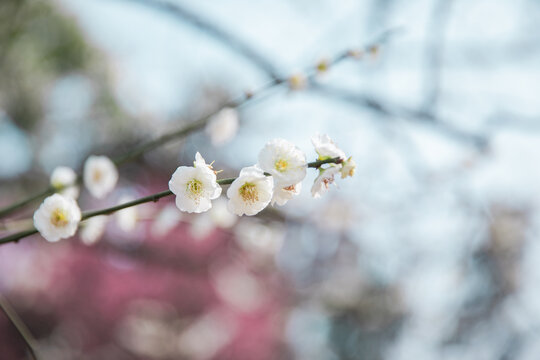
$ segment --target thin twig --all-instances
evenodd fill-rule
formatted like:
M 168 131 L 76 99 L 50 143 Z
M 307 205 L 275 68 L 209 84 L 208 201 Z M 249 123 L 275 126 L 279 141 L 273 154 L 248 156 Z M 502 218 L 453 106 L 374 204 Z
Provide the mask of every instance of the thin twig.
M 173 194 L 170 190 L 166 190 L 131 201 L 111 207 L 98 210 L 83 212 L 81 219 L 83 221 L 96 216 L 105 215 L 109 215 L 120 210 L 141 204 L 151 202 L 156 202 L 163 198 Z M 0 238 L 0 244 L 3 244 L 12 242 L 16 242 L 23 238 L 38 233 L 37 229 L 34 226 L 33 228 L 6 236 L 7 237 Z M 313 168 L 317 169 L 326 164 L 332 163 L 339 164 L 344 160 L 336 156 L 336 158 L 332 158 L 323 160 L 318 160 L 307 164 L 307 168 Z M 237 178 L 225 178 L 225 179 L 216 180 L 219 185 L 229 185 Z M 265 173 L 268 177 L 271 174 Z
M 35 350 L 36 346 L 36 342 L 34 338 L 28 328 L 12 307 L 4 296 L 0 294 L 0 307 L 19 334 L 24 341 L 32 359 L 37 360 L 38 358 Z
M 312 89 L 314 92 L 324 96 L 325 98 L 334 99 L 342 101 L 371 110 L 387 118 L 398 118 L 405 119 L 427 125 L 442 134 L 453 139 L 473 146 L 481 150 L 485 149 L 488 144 L 488 139 L 484 136 L 479 135 L 467 132 L 456 127 L 446 121 L 442 121 L 431 113 L 397 104 L 384 103 L 378 99 L 372 96 L 353 92 L 349 90 L 316 83 L 312 83 Z
M 287 82 L 288 78 L 281 78 L 272 80 L 254 91 L 243 94 L 235 99 L 228 101 L 195 121 L 176 130 L 149 141 L 120 156 L 112 158 L 114 164 L 119 165 L 136 158 L 144 153 L 152 150 L 174 140 L 183 138 L 193 132 L 199 130 L 205 126 L 211 118 L 224 108 L 229 107 L 234 108 L 238 108 L 261 96 L 268 90 L 279 85 Z M 31 203 L 55 192 L 59 190 L 50 187 L 45 190 L 26 199 L 17 202 L 0 209 L 0 218 L 1 218 Z M 335 56 L 329 63 L 334 66 L 353 55 L 348 51 L 344 51 Z M 316 66 L 311 66 L 306 69 L 307 78 L 312 79 L 316 74 Z M 77 179 L 77 185 L 83 181 L 80 173 Z
M 268 74 L 273 79 L 255 91 L 251 91 L 223 104 L 214 110 L 195 121 L 176 130 L 149 141 L 120 156 L 112 158 L 114 164 L 119 165 L 136 158 L 144 153 L 174 140 L 181 139 L 193 132 L 202 129 L 213 116 L 226 107 L 237 108 L 249 103 L 254 99 L 259 98 L 270 89 L 287 82 L 287 77 L 277 77 L 273 67 L 259 54 L 246 43 L 214 25 L 209 21 L 183 8 L 178 5 L 159 0 L 131 0 L 171 14 L 178 18 L 207 31 L 211 35 L 225 44 L 238 51 Z M 0 219 L 34 201 L 36 201 L 61 189 L 49 188 L 29 198 L 19 201 L 0 209 Z M 402 30 L 401 28 L 393 28 L 383 32 L 372 41 L 363 47 L 359 52 L 369 51 L 375 47 L 385 43 L 395 34 Z M 327 64 L 328 68 L 356 55 L 354 51 L 348 50 L 335 55 Z M 305 71 L 306 77 L 309 81 L 318 74 L 317 65 L 308 67 Z M 82 183 L 82 177 L 79 173 L 76 184 Z
M 237 53 L 241 55 L 269 75 L 273 79 L 278 79 L 277 71 L 274 66 L 266 58 L 247 43 L 239 38 L 216 25 L 210 20 L 206 19 L 199 15 L 183 7 L 179 4 L 160 0 L 127 0 L 139 4 L 163 13 L 190 25 L 205 31 L 209 35 L 231 48 Z
M 446 29 L 449 23 L 452 7 L 454 1 L 450 0 L 437 0 L 434 5 L 430 20 L 428 31 L 428 37 L 426 51 L 426 70 L 424 74 L 424 86 L 426 94 L 423 108 L 425 112 L 435 113 L 441 94 L 442 67 L 444 58 L 445 42 L 446 38 L 445 35 Z
M 26 205 L 31 203 L 55 192 L 54 188 L 50 187 L 45 190 L 35 194 L 25 199 L 16 202 L 10 205 L 0 209 L 0 218 L 1 218 L 25 206 Z

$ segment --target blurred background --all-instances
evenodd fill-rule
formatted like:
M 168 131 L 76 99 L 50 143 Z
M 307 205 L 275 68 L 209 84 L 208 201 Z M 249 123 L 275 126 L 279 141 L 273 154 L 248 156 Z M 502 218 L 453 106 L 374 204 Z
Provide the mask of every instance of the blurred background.
M 177 211 L 172 198 L 126 210 L 103 221 L 104 234 L 82 234 L 53 244 L 36 235 L 14 244 L 0 245 L 0 294 L 14 308 L 35 338 L 38 359 L 391 359 L 518 359 L 540 359 L 540 246 L 539 240 L 540 170 L 540 32 L 540 2 L 533 0 L 259 0 L 181 0 L 1 0 L 0 5 L 0 206 L 5 206 L 47 187 L 51 171 L 60 164 L 80 170 L 88 154 L 120 155 L 146 141 L 191 122 L 228 100 L 269 82 L 273 77 L 286 78 L 346 50 L 364 47 L 392 28 L 396 31 L 362 57 L 340 62 L 295 91 L 284 84 L 238 110 L 240 124 L 237 135 L 225 144 L 215 144 L 203 130 L 149 152 L 119 167 L 120 184 L 110 197 L 97 202 L 83 190 L 79 202 L 83 210 L 101 208 L 166 189 L 171 173 L 181 164 L 190 164 L 197 150 L 227 177 L 254 163 L 265 142 L 278 136 L 293 142 L 307 154 L 308 162 L 317 158 L 309 139 L 317 133 L 327 133 L 358 164 L 355 177 L 338 182 L 322 199 L 312 199 L 309 191 L 316 172 L 309 172 L 301 195 L 282 207 L 271 208 L 254 217 L 234 217 L 227 213 L 224 199 L 216 202 L 212 211 L 194 217 Z M 0 359 L 29 359 L 24 342 L 4 314 L 0 312 Z M 26 222 L 40 203 L 34 203 L 0 221 L 1 235 Z

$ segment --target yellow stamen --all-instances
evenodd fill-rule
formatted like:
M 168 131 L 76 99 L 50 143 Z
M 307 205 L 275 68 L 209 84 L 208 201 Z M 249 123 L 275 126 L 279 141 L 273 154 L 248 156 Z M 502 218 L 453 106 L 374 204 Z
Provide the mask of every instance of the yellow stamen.
M 286 169 L 287 171 L 288 163 L 287 161 L 283 159 L 280 159 L 275 162 L 275 169 L 279 171 L 280 172 L 284 172 Z
M 99 170 L 95 170 L 93 174 L 93 179 L 95 182 L 99 182 L 102 179 L 103 175 L 101 171 Z
M 318 72 L 321 73 L 325 72 L 327 71 L 329 67 L 329 62 L 327 61 L 329 60 L 323 59 L 318 62 L 316 67 Z
M 56 227 L 63 227 L 67 225 L 69 221 L 68 220 L 66 212 L 62 209 L 58 208 L 53 211 L 53 212 L 50 219 L 51 223 Z
M 201 195 L 203 190 L 203 186 L 202 182 L 196 179 L 192 179 L 187 183 L 186 187 L 186 191 L 187 191 L 189 196 L 193 198 L 197 198 Z
M 333 177 L 331 178 L 325 178 L 322 180 L 323 182 L 324 187 L 327 189 L 330 187 L 328 186 L 334 182 L 334 178 Z
M 259 196 L 256 185 L 252 183 L 245 183 L 240 187 L 239 192 L 242 198 L 245 202 L 248 202 L 253 203 L 259 200 Z

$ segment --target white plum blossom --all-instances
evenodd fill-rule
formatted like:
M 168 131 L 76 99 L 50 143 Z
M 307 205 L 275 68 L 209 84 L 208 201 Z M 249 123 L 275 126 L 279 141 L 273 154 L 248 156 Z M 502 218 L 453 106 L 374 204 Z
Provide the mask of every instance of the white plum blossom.
M 176 205 L 182 211 L 190 213 L 199 213 L 207 211 L 212 207 L 211 200 L 215 199 L 220 196 L 222 189 L 217 183 L 217 178 L 215 173 L 210 166 L 206 164 L 202 156 L 197 151 L 194 167 L 182 166 L 178 167 L 172 176 L 169 182 L 169 188 L 176 196 Z
M 116 222 L 118 226 L 121 230 L 125 232 L 129 232 L 133 230 L 137 224 L 138 216 L 138 212 L 136 207 L 132 206 L 121 210 L 116 213 Z M 130 196 L 124 196 L 120 198 L 119 204 L 123 204 L 135 200 Z
M 34 214 L 33 218 L 35 227 L 46 240 L 51 242 L 55 242 L 63 238 L 67 238 L 74 235 L 81 219 L 81 212 L 79 207 L 74 199 L 58 194 L 54 194 L 46 198 Z
M 278 204 L 276 205 L 282 206 L 286 204 L 292 198 L 300 193 L 302 187 L 302 183 L 298 183 L 284 188 L 275 188 L 274 191 L 273 197 L 271 201 L 271 205 Z
M 321 168 L 320 167 L 318 176 L 315 180 L 311 190 L 312 195 L 314 198 L 318 198 L 324 193 L 328 190 L 329 186 L 334 183 L 334 179 L 335 175 L 339 173 L 341 166 L 333 165 L 325 169 Z
M 318 155 L 318 160 L 327 160 L 335 158 L 341 158 L 339 164 L 329 164 L 329 166 L 319 168 L 319 176 L 316 178 L 311 191 L 314 198 L 318 198 L 325 192 L 328 190 L 330 184 L 334 183 L 336 173 L 341 173 L 341 178 L 345 178 L 349 176 L 353 176 L 356 166 L 356 164 L 352 157 L 347 158 L 345 154 L 332 140 L 327 134 L 320 135 L 320 134 L 311 138 L 312 142 Z
M 348 159 L 342 162 L 340 171 L 341 175 L 342 180 L 343 179 L 349 176 L 352 177 L 354 174 L 356 168 L 356 164 L 352 157 L 349 157 Z
M 64 166 L 60 166 L 55 168 L 51 174 L 50 180 L 51 186 L 58 190 L 60 194 L 69 197 L 76 199 L 79 195 L 79 188 L 76 184 L 77 180 L 77 176 L 74 170 L 69 167 Z
M 111 160 L 111 159 L 105 156 L 99 156 L 91 155 L 86 161 L 84 167 L 83 179 L 86 187 L 92 196 L 101 199 L 110 193 L 116 185 L 118 180 L 118 172 L 116 166 Z
M 240 172 L 239 177 L 235 179 L 228 189 L 227 194 L 229 199 L 228 206 L 229 211 L 239 216 L 246 215 L 250 216 L 256 214 L 265 208 L 271 201 L 273 193 L 273 180 L 271 176 L 266 176 L 262 170 L 257 166 L 243 168 Z
M 260 152 L 258 158 L 258 164 L 262 170 L 273 176 L 276 187 L 283 188 L 294 185 L 302 181 L 306 175 L 307 164 L 305 154 L 292 143 L 283 139 L 274 139 L 266 144 L 264 148 Z
M 100 216 L 96 216 L 84 221 L 79 232 L 79 236 L 81 240 L 84 244 L 89 246 L 94 244 L 99 241 L 103 234 L 108 220 L 108 216 L 102 215 Z
M 205 130 L 210 137 L 211 141 L 214 146 L 222 146 L 231 140 L 237 134 L 239 123 L 239 118 L 237 110 L 233 108 L 224 108 L 210 119 Z
M 324 160 L 333 158 L 338 157 L 344 160 L 346 159 L 345 153 L 340 149 L 337 146 L 328 135 L 324 134 L 319 134 L 311 138 L 312 143 L 315 148 L 315 150 L 319 156 L 317 160 Z

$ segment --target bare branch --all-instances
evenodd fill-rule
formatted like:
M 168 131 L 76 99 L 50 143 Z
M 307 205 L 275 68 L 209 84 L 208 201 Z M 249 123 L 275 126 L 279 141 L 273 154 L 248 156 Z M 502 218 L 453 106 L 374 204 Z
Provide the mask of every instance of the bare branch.
M 36 360 L 38 359 L 36 354 L 35 347 L 36 342 L 34 338 L 27 327 L 22 320 L 11 306 L 7 300 L 4 296 L 0 294 L 0 307 L 6 316 L 13 325 L 21 337 L 24 341 L 32 359 Z
M 482 150 L 488 145 L 488 139 L 483 136 L 466 132 L 453 126 L 450 123 L 442 121 L 432 114 L 424 111 L 396 104 L 391 104 L 380 100 L 370 95 L 360 94 L 344 89 L 313 83 L 312 88 L 313 92 L 322 95 L 327 98 L 343 101 L 351 104 L 357 106 L 371 110 L 383 116 L 383 118 L 394 118 L 398 117 L 403 118 L 429 126 L 440 133 L 455 140 L 469 144 Z
M 261 54 L 243 40 L 216 25 L 209 20 L 187 9 L 176 3 L 172 3 L 168 1 L 158 0 L 120 0 L 136 3 L 173 17 L 173 18 L 202 30 L 210 36 L 215 38 L 232 49 L 237 53 L 244 57 L 274 79 L 278 78 L 277 72 L 274 66 L 268 61 L 266 57 Z

